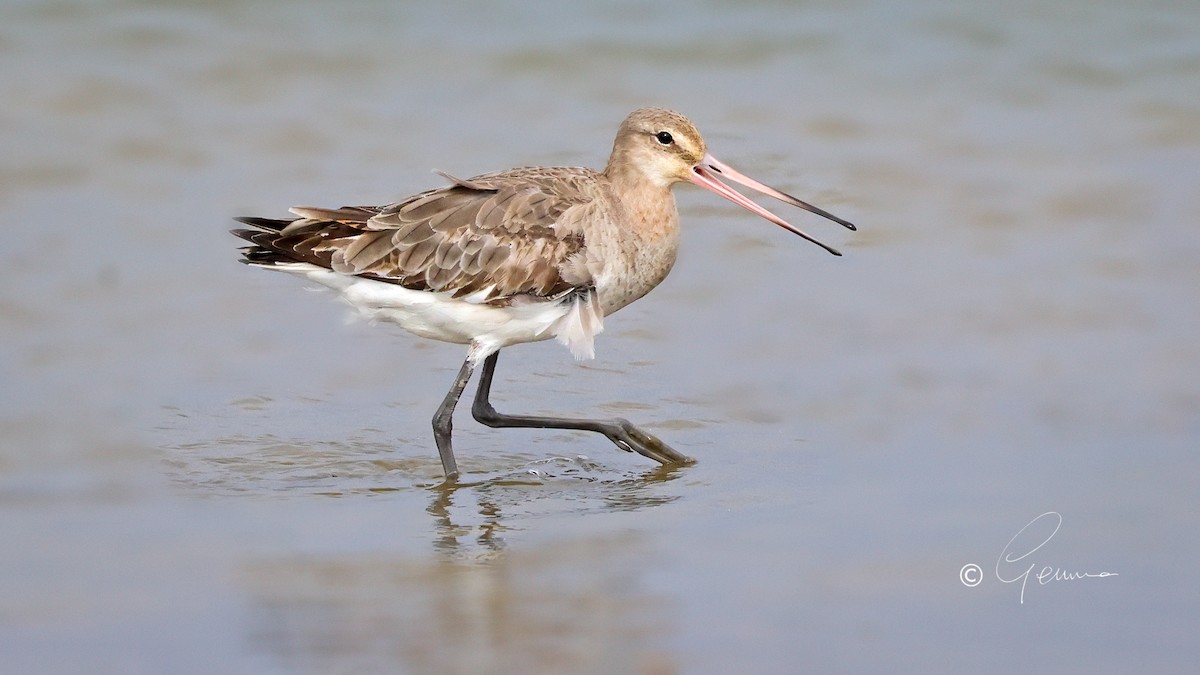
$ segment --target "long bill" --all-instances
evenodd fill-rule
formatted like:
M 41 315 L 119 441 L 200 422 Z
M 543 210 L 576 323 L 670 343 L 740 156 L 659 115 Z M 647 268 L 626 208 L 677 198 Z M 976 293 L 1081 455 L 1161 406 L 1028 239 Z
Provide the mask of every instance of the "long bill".
M 759 205 L 719 180 L 718 174 L 743 185 L 784 202 L 829 219 L 852 230 L 856 229 L 854 225 L 827 212 L 771 187 L 761 183 L 733 169 L 708 153 L 692 170 L 691 181 L 697 185 L 709 190 L 783 228 L 821 247 L 834 255 L 842 255 L 839 251 L 817 240 Z

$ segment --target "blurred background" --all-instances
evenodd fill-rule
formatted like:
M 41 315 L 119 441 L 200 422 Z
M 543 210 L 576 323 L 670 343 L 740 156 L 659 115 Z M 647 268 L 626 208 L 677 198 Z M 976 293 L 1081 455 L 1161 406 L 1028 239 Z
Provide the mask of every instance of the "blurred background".
M 1200 388 L 1200 6 L 1193 2 L 606 2 L 588 3 L 5 0 L 0 7 L 0 448 L 0 669 L 15 672 L 785 672 L 844 670 L 1182 671 L 1196 660 Z M 839 259 L 704 192 L 678 189 L 685 235 L 680 261 L 662 288 L 608 320 L 595 361 L 578 364 L 555 342 L 507 349 L 492 398 L 502 411 L 631 417 L 700 463 L 665 471 L 590 434 L 481 428 L 462 410 L 455 433 L 464 486 L 445 490 L 428 423 L 465 351 L 346 319 L 347 308 L 293 278 L 238 266 L 233 215 L 285 216 L 287 206 L 385 203 L 442 183 L 433 168 L 464 176 L 526 164 L 603 166 L 619 121 L 642 105 L 671 106 L 695 120 L 717 158 L 860 225 L 857 234 L 778 204 L 768 206 L 846 254 Z M 1116 576 L 1038 582 L 1039 570 Z M 1012 545 L 1032 554 L 1011 565 L 1000 560 L 1007 543 L 1033 522 Z M 976 587 L 959 580 L 966 564 L 981 567 Z

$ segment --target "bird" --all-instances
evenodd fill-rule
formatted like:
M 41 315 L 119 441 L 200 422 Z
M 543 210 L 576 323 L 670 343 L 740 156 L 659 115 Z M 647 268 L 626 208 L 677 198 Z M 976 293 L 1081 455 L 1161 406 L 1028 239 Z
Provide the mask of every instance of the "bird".
M 434 438 L 447 483 L 457 481 L 459 472 L 452 444 L 452 415 L 474 371 L 481 370 L 471 414 L 486 426 L 584 430 L 599 433 L 625 452 L 634 452 L 665 465 L 688 465 L 696 461 L 624 419 L 598 419 L 502 414 L 489 401 L 499 351 L 518 344 L 557 339 L 579 360 L 594 358 L 594 340 L 608 316 L 647 294 L 666 278 L 677 257 L 681 229 L 672 187 L 680 182 L 696 184 L 837 255 L 841 255 L 721 181 L 731 181 L 854 230 L 853 224 L 745 175 L 712 156 L 695 124 L 678 112 L 648 106 L 631 112 L 620 125 L 604 171 L 575 167 L 522 167 L 463 179 L 438 171 L 448 184 L 382 206 L 292 207 L 292 218 L 241 217 L 234 219 L 246 227 L 230 231 L 244 241 L 241 262 L 255 267 L 287 272 L 330 289 L 371 320 L 396 324 L 419 337 L 467 345 L 467 356 L 432 420 Z

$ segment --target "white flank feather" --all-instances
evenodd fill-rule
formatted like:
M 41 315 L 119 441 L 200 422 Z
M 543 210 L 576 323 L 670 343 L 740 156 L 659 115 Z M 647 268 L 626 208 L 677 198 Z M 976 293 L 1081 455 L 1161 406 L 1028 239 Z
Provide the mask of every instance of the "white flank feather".
M 556 338 L 579 360 L 594 359 L 594 337 L 603 330 L 603 314 L 596 290 L 592 289 L 585 293 L 572 292 L 570 299 L 519 301 L 507 306 L 499 307 L 453 298 L 448 294 L 414 290 L 353 275 L 343 274 L 307 263 L 284 263 L 264 268 L 299 275 L 336 291 L 350 304 L 371 320 L 394 323 L 419 336 L 460 344 L 473 344 L 472 359 L 478 362 L 497 350 L 510 345 Z
M 575 295 L 568 311 L 551 326 L 551 330 L 560 343 L 568 347 L 577 360 L 594 359 L 594 336 L 603 331 L 603 318 L 595 289 L 591 289 L 586 295 Z

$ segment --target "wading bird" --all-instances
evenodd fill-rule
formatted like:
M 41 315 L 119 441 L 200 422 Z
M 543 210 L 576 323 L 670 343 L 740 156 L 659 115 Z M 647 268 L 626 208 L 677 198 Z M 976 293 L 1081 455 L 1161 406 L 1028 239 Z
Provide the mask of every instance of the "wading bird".
M 294 207 L 295 219 L 237 218 L 252 229 L 234 229 L 232 233 L 251 243 L 242 249 L 244 264 L 292 273 L 332 289 L 370 318 L 394 323 L 419 336 L 469 346 L 465 362 L 433 418 L 434 437 L 448 481 L 459 475 L 451 443 L 452 413 L 473 372 L 483 363 L 472 412 L 476 420 L 491 427 L 525 427 L 585 430 L 601 433 L 619 447 L 669 465 L 695 461 L 624 419 L 603 420 L 509 415 L 497 412 L 488 400 L 499 350 L 512 345 L 556 338 L 581 360 L 594 357 L 593 338 L 602 330 L 604 318 L 645 295 L 665 278 L 677 257 L 680 225 L 671 186 L 682 181 L 697 184 L 837 255 L 841 255 L 721 182 L 722 177 L 855 230 L 854 225 L 742 174 L 708 154 L 704 140 L 690 120 L 673 111 L 647 107 L 631 113 L 620 126 L 607 167 L 601 173 L 587 168 L 521 168 L 463 179 L 443 174 L 450 184 L 384 206 Z

